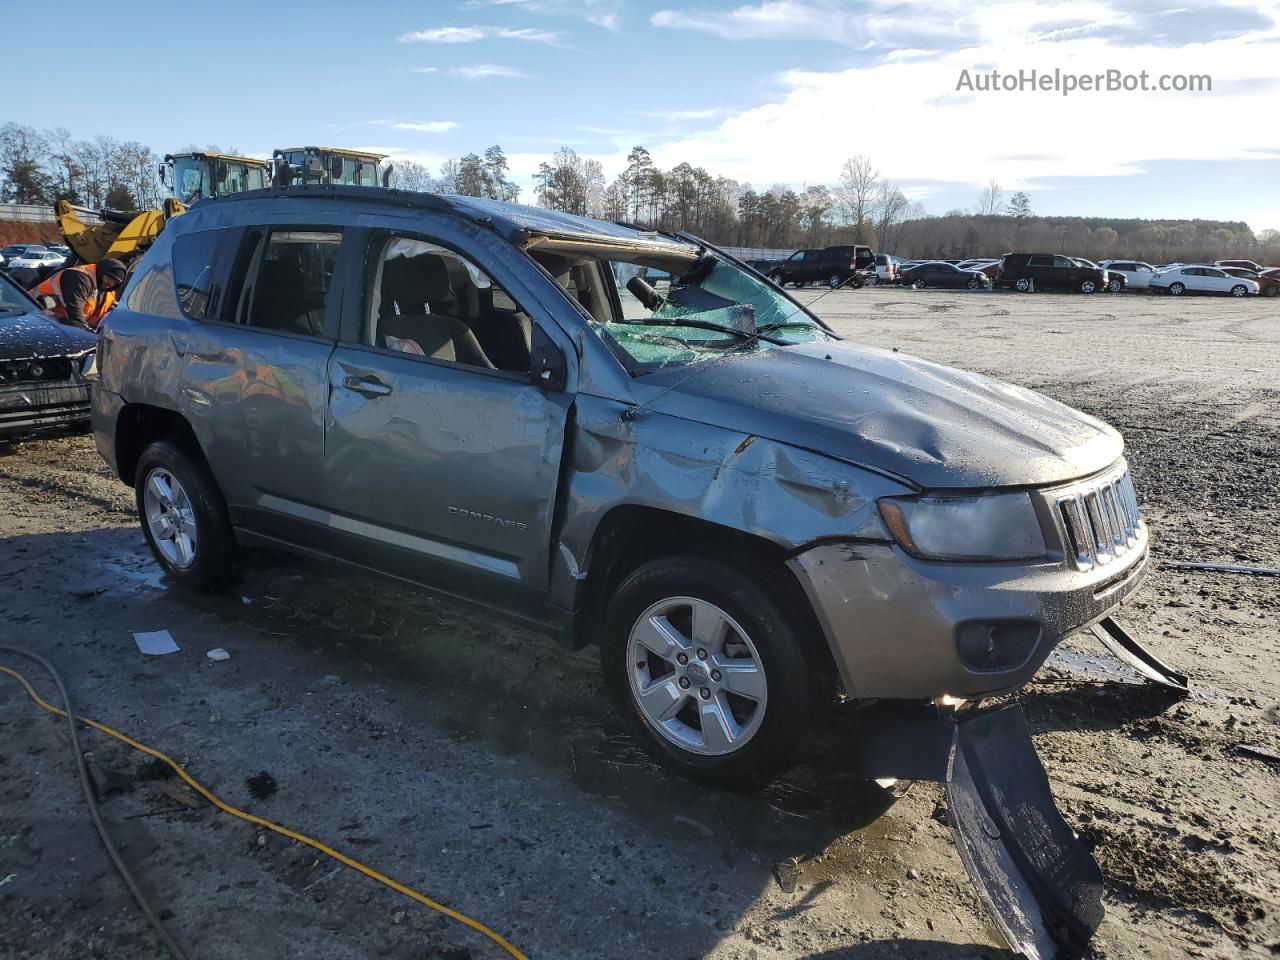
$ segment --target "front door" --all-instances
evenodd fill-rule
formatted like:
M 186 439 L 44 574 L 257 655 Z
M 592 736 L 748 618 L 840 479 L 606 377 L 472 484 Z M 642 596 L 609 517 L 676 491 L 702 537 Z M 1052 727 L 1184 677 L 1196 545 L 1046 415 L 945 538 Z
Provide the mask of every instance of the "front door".
M 324 460 L 328 524 L 346 540 L 346 552 L 384 569 L 464 594 L 483 592 L 489 602 L 517 609 L 534 606 L 546 593 L 554 505 L 571 394 L 539 388 L 530 378 L 530 346 L 536 324 L 475 259 L 428 237 L 377 231 L 368 235 L 358 324 L 348 315 L 341 340 L 328 363 L 330 397 Z

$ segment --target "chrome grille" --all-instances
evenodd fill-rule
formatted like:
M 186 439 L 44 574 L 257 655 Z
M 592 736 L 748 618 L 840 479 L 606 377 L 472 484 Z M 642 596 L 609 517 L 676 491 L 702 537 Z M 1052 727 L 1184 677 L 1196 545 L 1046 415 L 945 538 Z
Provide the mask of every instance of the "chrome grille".
M 1066 535 L 1066 547 L 1078 569 L 1087 570 L 1114 562 L 1139 546 L 1142 539 L 1142 528 L 1135 490 L 1129 471 L 1125 471 L 1073 489 L 1057 498 L 1057 504 Z

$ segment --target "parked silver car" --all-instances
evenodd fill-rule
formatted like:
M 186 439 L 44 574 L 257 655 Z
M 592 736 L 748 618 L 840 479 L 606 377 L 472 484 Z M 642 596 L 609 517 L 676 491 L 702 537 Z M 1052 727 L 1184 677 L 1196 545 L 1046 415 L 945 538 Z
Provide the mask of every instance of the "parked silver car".
M 982 698 L 1024 685 L 1060 639 L 1106 616 L 1137 586 L 1147 562 L 1147 538 L 1117 432 L 1102 422 L 1028 390 L 897 353 L 848 343 L 777 287 L 706 244 L 528 207 L 379 189 L 288 189 L 203 201 L 169 224 L 136 268 L 119 307 L 103 322 L 93 412 L 98 449 L 136 496 L 144 535 L 174 581 L 209 588 L 234 578 L 239 545 L 280 545 L 414 581 L 556 630 L 571 644 L 599 643 L 605 675 L 637 734 L 662 761 L 689 775 L 721 783 L 760 780 L 783 766 L 837 691 L 856 700 Z

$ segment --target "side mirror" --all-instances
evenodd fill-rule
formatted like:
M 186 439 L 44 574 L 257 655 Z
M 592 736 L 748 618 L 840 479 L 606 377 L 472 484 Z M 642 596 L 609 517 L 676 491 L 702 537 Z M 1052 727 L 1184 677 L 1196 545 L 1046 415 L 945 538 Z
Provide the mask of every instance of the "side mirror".
M 158 164 L 158 176 L 162 185 L 168 186 L 166 166 L 164 163 Z
M 562 391 L 567 383 L 567 365 L 564 355 L 560 349 L 545 333 L 536 322 L 533 326 L 531 339 L 530 370 L 531 382 L 545 390 L 552 391 Z

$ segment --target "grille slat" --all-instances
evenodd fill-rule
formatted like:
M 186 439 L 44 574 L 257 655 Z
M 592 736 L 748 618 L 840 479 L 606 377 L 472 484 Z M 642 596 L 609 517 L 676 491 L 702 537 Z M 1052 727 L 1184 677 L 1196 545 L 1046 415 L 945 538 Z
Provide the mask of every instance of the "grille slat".
M 1064 528 L 1066 545 L 1078 569 L 1086 570 L 1110 564 L 1138 547 L 1141 541 L 1141 519 L 1132 478 L 1127 469 L 1120 476 L 1090 483 L 1071 490 L 1057 497 L 1058 512 Z

